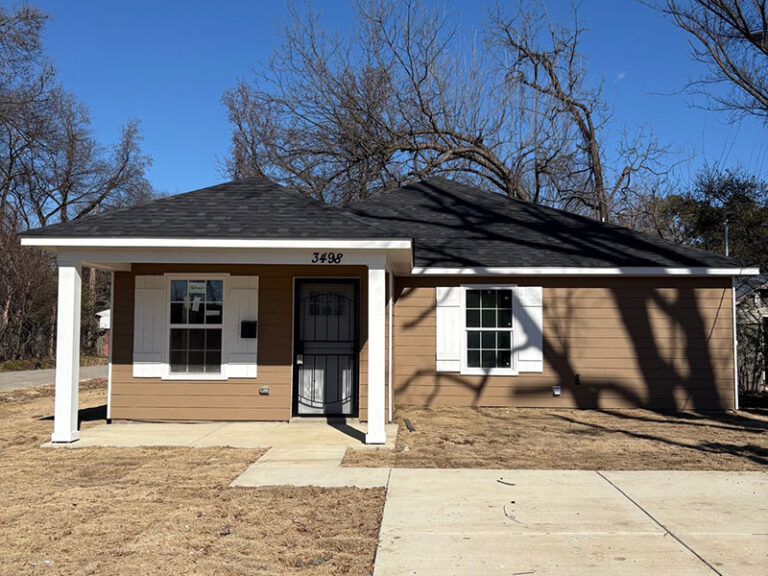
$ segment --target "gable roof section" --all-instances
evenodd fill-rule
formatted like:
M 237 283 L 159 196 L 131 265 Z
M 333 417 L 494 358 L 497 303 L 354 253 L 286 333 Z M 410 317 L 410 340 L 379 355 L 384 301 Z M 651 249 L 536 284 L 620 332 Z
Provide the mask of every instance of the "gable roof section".
M 523 268 L 536 267 L 559 268 L 739 268 L 743 265 L 737 260 L 686 247 L 649 235 L 562 211 L 518 200 L 442 178 L 432 178 L 421 182 L 372 196 L 351 205 L 350 209 L 359 216 L 386 227 L 395 235 L 406 235 L 414 237 L 414 263 L 418 268 Z
M 209 238 L 224 239 L 374 239 L 391 238 L 388 231 L 341 208 L 327 205 L 263 178 L 254 177 L 155 200 L 145 204 L 82 218 L 75 221 L 57 224 L 23 233 L 24 237 L 75 238 L 160 238 L 193 239 Z

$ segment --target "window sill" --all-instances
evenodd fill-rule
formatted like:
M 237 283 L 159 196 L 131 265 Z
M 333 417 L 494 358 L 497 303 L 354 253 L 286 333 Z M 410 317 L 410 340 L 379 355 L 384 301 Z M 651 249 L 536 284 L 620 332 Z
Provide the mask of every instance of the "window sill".
M 228 379 L 228 377 L 221 373 L 174 373 L 162 377 L 162 380 L 179 381 L 189 380 L 202 381 L 224 381 Z
M 471 368 L 463 367 L 461 370 L 461 375 L 476 376 L 518 376 L 519 372 L 513 369 L 503 368 L 484 369 L 480 368 Z

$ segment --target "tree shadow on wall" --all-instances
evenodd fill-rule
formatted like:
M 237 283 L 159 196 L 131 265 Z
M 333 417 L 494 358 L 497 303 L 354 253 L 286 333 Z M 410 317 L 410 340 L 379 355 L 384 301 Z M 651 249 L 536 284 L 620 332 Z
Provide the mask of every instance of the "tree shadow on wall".
M 728 342 L 733 343 L 730 325 L 730 286 L 721 279 L 662 276 L 651 279 L 627 277 L 573 279 L 562 277 L 545 279 L 546 285 L 567 288 L 555 303 L 545 295 L 543 347 L 545 370 L 554 374 L 564 396 L 570 396 L 574 405 L 584 408 L 637 406 L 652 409 L 723 409 L 731 406 Z M 662 240 L 581 217 L 450 186 L 439 180 L 413 185 L 419 191 L 406 203 L 376 217 L 396 229 L 417 230 L 416 254 L 419 266 L 487 267 L 486 251 L 493 252 L 496 266 L 560 265 L 561 261 L 588 267 L 675 267 L 706 267 L 711 255 L 681 248 Z M 468 378 L 454 373 L 436 373 L 421 369 L 411 374 L 398 387 L 401 392 L 430 377 L 434 386 L 427 399 L 432 405 L 443 386 L 459 386 L 472 394 L 472 405 L 479 405 L 491 381 L 489 376 Z M 515 387 L 515 379 L 510 379 L 510 394 L 520 406 L 551 393 L 552 380 L 536 386 L 536 377 L 525 375 L 525 387 Z M 434 313 L 426 309 L 403 325 L 405 329 L 420 327 Z M 602 293 L 594 304 L 573 295 L 580 290 Z M 587 311 L 595 304 L 598 308 L 593 319 Z M 498 260 L 507 249 L 510 261 Z M 515 343 L 518 348 L 532 345 L 527 341 Z M 598 315 L 599 310 L 618 310 Z

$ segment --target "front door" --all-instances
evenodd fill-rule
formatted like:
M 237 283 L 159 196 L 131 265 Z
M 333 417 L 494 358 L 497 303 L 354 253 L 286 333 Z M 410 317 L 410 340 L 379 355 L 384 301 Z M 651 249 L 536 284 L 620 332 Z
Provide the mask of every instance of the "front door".
M 355 409 L 357 386 L 357 335 L 358 323 L 357 316 L 358 302 L 356 281 L 337 281 L 299 280 L 296 287 L 294 361 L 294 413 L 300 415 L 331 415 L 350 416 Z

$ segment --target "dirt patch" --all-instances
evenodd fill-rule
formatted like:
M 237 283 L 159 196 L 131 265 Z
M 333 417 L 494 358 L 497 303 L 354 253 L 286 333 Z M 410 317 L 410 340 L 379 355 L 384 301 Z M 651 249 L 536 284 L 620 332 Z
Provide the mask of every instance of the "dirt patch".
M 582 410 L 433 408 L 404 407 L 396 413 L 400 426 L 395 451 L 347 451 L 343 466 L 383 466 L 429 468 L 585 469 L 637 470 L 765 470 L 768 465 L 768 410 L 753 409 L 734 413 L 661 413 L 643 410 L 604 411 Z M 407 417 L 415 431 L 410 433 L 403 422 Z
M 227 488 L 229 483 L 260 455 L 261 451 L 218 448 L 133 448 L 43 449 L 38 447 L 49 438 L 52 422 L 46 419 L 53 413 L 53 386 L 0 393 L 0 522 L 3 536 L 0 540 L 0 574 L 188 574 L 217 575 L 310 573 L 314 575 L 371 574 L 384 500 L 384 490 L 293 488 Z M 104 382 L 81 384 L 80 412 L 92 412 L 106 400 Z M 82 421 L 82 429 L 96 422 Z

